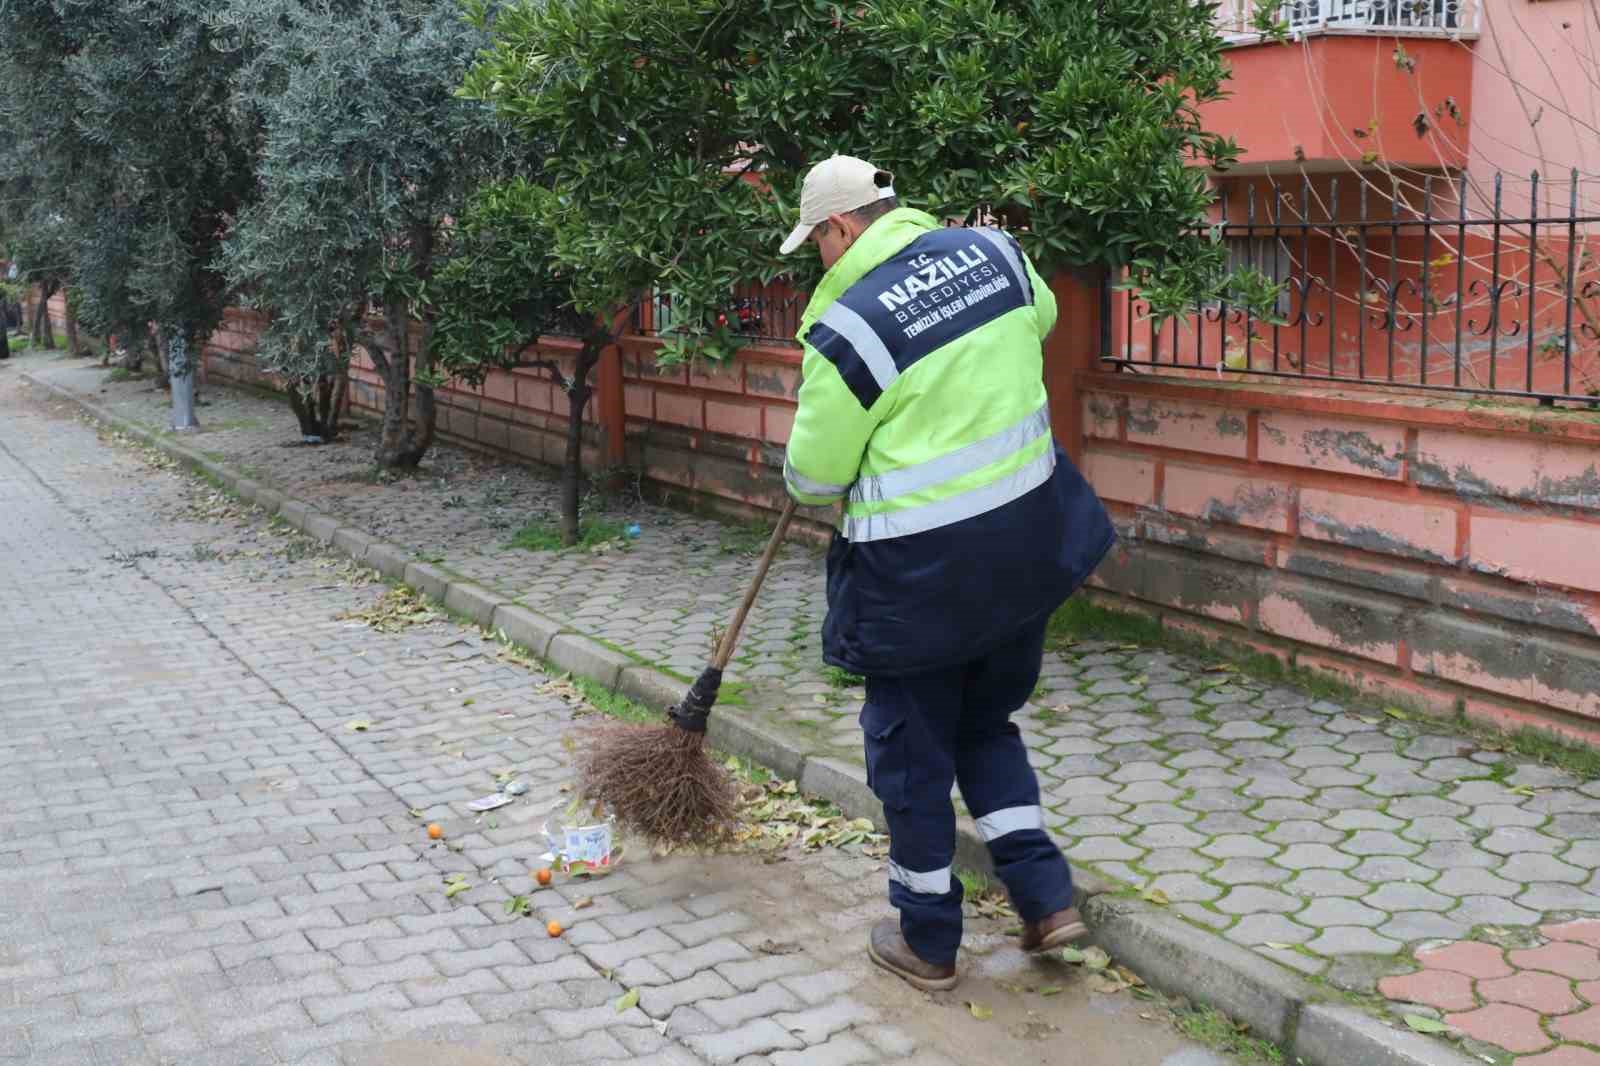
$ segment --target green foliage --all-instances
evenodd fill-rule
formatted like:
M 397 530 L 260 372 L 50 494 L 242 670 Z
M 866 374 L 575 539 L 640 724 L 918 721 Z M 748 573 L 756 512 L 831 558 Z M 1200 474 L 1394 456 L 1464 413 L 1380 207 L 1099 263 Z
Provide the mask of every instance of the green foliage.
M 901 201 L 953 220 L 970 218 L 982 204 L 1006 219 L 1043 269 L 1083 264 L 1132 269 L 1139 282 L 1155 281 L 1156 312 L 1189 307 L 1223 283 L 1223 249 L 1191 232 L 1212 202 L 1202 163 L 1225 168 L 1239 149 L 1200 125 L 1198 106 L 1221 97 L 1226 71 L 1211 6 L 1183 0 L 895 0 L 843 8 L 800 0 L 707 4 L 700 0 L 517 0 L 490 16 L 483 3 L 467 3 L 468 13 L 494 40 L 464 82 L 466 96 L 491 102 L 506 120 L 552 142 L 545 173 L 555 193 L 547 201 L 554 257 L 570 278 L 578 308 L 599 313 L 656 285 L 674 298 L 678 350 L 719 358 L 732 349 L 732 336 L 706 325 L 738 281 L 791 274 L 803 288 L 817 277 L 814 257 L 776 258 L 780 236 L 793 222 L 798 183 L 809 165 L 837 150 L 864 156 L 895 172 Z
M 541 336 L 562 327 L 575 328 L 582 326 L 570 310 L 568 293 L 549 256 L 550 235 L 544 224 L 548 191 L 520 175 L 486 184 L 474 193 L 451 235 L 450 256 L 441 264 L 426 296 L 437 321 L 434 342 L 441 371 L 478 386 L 491 369 L 513 365 L 525 359 L 524 350 Z
M 77 279 L 94 319 L 121 318 L 127 326 L 141 314 L 160 324 L 164 341 L 176 337 L 191 351 L 218 326 L 230 295 L 226 281 L 214 264 L 223 234 L 253 193 L 254 131 L 248 119 L 231 105 L 235 61 L 216 45 L 208 17 L 214 5 L 206 0 L 104 0 L 98 3 L 56 0 L 55 7 L 80 38 L 78 48 L 65 58 L 65 71 L 76 85 L 81 106 L 75 121 L 101 164 L 85 204 L 91 216 L 78 220 L 79 256 L 88 266 Z
M 242 215 L 227 242 L 223 263 L 248 300 L 271 315 L 259 353 L 266 366 L 296 381 L 310 381 L 341 368 L 357 343 L 373 358 L 391 395 L 377 452 L 382 465 L 415 465 L 432 442 L 432 389 L 446 379 L 432 364 L 430 284 L 451 240 L 451 219 L 461 216 L 471 190 L 505 160 L 505 144 L 485 108 L 456 97 L 455 90 L 484 39 L 451 5 L 421 0 L 345 0 L 337 4 L 310 4 L 295 0 L 236 0 L 215 17 L 251 60 L 236 106 L 261 117 L 260 200 Z M 381 329 L 369 322 L 374 303 L 382 313 Z M 420 335 L 408 328 L 414 318 L 425 322 Z

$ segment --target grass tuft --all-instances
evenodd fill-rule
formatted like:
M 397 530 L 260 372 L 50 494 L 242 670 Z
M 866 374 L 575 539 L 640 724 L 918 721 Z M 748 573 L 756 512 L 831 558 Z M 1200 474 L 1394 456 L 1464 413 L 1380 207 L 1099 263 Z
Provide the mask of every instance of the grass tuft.
M 1277 1046 L 1250 1034 L 1247 1027 L 1212 1008 L 1174 1009 L 1174 1023 L 1180 1032 L 1192 1040 L 1214 1049 L 1238 1057 L 1246 1064 L 1279 1064 L 1283 1062 L 1282 1052 Z
M 508 546 L 533 551 L 564 551 L 559 524 L 545 520 L 533 520 L 515 533 Z M 603 543 L 622 540 L 626 534 L 623 523 L 600 519 L 584 519 L 580 521 L 578 542 L 574 547 L 581 549 L 589 549 Z

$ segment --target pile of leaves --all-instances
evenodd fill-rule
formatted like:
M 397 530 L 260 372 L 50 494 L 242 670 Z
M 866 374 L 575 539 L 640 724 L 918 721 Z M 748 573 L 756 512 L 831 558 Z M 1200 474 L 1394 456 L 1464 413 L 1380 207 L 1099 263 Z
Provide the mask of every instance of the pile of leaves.
M 734 835 L 734 843 L 762 851 L 777 852 L 796 845 L 809 852 L 828 847 L 843 848 L 859 846 L 863 854 L 877 859 L 888 855 L 887 835 L 878 832 L 873 822 L 867 818 L 848 819 L 832 804 L 801 794 L 795 782 L 770 779 L 762 783 L 747 785 L 741 792 L 740 816 L 745 826 Z M 728 759 L 728 767 L 736 773 L 742 768 L 738 759 Z
M 337 615 L 335 619 L 363 622 L 375 631 L 382 633 L 397 633 L 409 628 L 439 620 L 444 617 L 430 607 L 424 595 L 418 591 L 405 586 L 391 587 L 380 599 L 365 609 L 346 612 Z

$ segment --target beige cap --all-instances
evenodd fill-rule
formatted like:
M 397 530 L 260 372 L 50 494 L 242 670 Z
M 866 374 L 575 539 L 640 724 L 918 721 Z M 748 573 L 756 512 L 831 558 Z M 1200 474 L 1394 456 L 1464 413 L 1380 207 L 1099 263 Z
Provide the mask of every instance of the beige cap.
M 806 175 L 801 189 L 799 223 L 781 245 L 780 254 L 787 255 L 799 248 L 809 237 L 813 229 L 832 215 L 848 213 L 881 199 L 893 197 L 892 175 L 859 158 L 837 154 L 814 166 Z

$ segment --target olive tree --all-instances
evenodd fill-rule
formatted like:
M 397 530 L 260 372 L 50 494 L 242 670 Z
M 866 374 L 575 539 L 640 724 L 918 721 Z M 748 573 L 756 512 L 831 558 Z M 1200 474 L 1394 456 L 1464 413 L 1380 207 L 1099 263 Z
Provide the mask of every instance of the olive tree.
M 215 39 L 207 0 L 54 0 L 56 11 L 78 36 L 77 47 L 65 58 L 65 69 L 76 90 L 78 129 L 97 154 L 95 173 L 86 176 L 91 196 L 81 197 L 90 218 L 79 221 L 79 256 L 114 268 L 84 272 L 79 287 L 110 286 L 94 298 L 109 306 L 133 304 L 154 323 L 163 366 L 174 385 L 174 425 L 192 429 L 192 414 L 183 410 L 202 346 L 220 323 L 232 293 L 216 262 L 222 239 L 253 193 L 254 129 L 233 105 L 234 61 Z M 115 233 L 97 223 L 111 212 L 125 228 Z
M 436 306 L 427 295 L 470 192 L 504 155 L 504 144 L 486 108 L 455 93 L 474 55 L 487 41 L 451 4 L 409 0 L 353 0 L 335 5 L 276 0 L 235 0 L 226 16 L 236 28 L 271 26 L 262 37 L 256 89 L 246 89 L 246 103 L 260 117 L 259 200 L 243 213 L 228 240 L 223 263 L 246 300 L 270 316 L 259 353 L 264 366 L 304 388 L 344 366 L 358 345 L 372 361 L 384 383 L 385 405 L 375 461 L 385 467 L 414 467 L 430 449 L 435 429 L 434 388 L 443 381 L 435 355 Z

